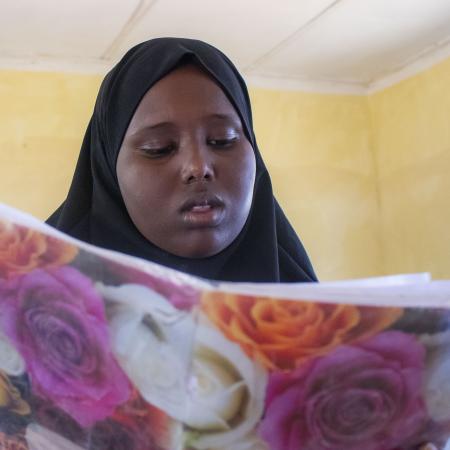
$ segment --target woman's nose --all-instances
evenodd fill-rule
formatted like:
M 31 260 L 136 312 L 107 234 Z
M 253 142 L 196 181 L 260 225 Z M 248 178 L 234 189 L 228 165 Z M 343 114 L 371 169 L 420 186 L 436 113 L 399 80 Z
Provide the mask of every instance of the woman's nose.
M 187 184 L 198 181 L 209 181 L 213 179 L 214 175 L 214 168 L 213 168 L 211 151 L 206 145 L 198 144 L 190 145 L 189 148 L 185 148 L 183 152 L 180 152 L 182 157 L 182 181 Z

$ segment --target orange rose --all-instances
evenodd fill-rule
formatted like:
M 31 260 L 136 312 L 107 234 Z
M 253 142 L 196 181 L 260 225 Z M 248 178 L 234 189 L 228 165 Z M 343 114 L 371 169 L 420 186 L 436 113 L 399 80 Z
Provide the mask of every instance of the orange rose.
M 3 221 L 0 221 L 0 278 L 7 278 L 29 272 L 36 268 L 47 268 L 60 266 L 68 263 L 73 260 L 79 250 L 72 245 L 53 237 L 45 235 L 37 231 L 15 224 Z
M 237 342 L 250 357 L 257 360 L 269 369 L 290 370 L 307 358 L 325 354 L 339 345 L 369 337 L 386 328 L 399 318 L 403 309 L 397 308 L 359 307 L 353 305 L 317 303 L 318 302 L 286 300 L 214 292 L 205 294 L 202 299 L 202 309 L 213 323 L 231 340 Z
M 160 430 L 161 429 L 167 428 L 171 419 L 160 409 L 148 403 L 141 397 L 139 392 L 137 389 L 133 389 L 129 400 L 117 408 L 111 418 L 126 425 L 130 426 L 137 420 L 139 420 L 152 426 L 152 428 Z
M 113 422 L 123 425 L 126 429 L 134 431 L 136 435 L 139 435 L 145 442 L 142 446 L 148 449 L 174 448 L 178 445 L 172 445 L 172 439 L 177 438 L 176 427 L 180 426 L 164 412 L 156 407 L 148 403 L 142 398 L 137 390 L 133 389 L 130 399 L 125 403 L 119 406 L 111 417 Z M 141 448 L 136 441 L 136 449 Z

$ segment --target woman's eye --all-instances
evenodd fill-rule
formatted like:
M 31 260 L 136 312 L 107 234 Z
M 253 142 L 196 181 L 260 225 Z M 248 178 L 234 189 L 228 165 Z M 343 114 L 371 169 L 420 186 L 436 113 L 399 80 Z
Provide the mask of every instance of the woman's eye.
M 210 145 L 216 148 L 228 148 L 232 146 L 237 140 L 237 135 L 233 137 L 220 139 L 209 139 L 208 141 L 208 145 Z
M 174 149 L 174 145 L 167 145 L 169 146 L 159 147 L 147 147 L 143 146 L 138 149 L 146 155 L 144 156 L 147 156 L 153 158 L 160 158 L 166 156 L 167 156 L 172 153 Z

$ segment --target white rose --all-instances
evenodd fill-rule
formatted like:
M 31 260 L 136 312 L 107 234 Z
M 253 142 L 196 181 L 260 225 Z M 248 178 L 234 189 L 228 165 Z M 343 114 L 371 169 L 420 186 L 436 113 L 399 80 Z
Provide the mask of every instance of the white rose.
M 184 422 L 190 429 L 188 441 L 190 446 L 199 450 L 208 449 L 261 450 L 265 447 L 258 446 L 255 439 L 246 441 L 246 436 L 253 431 L 263 412 L 264 400 L 267 378 L 264 369 L 247 357 L 237 344 L 232 343 L 221 333 L 209 325 L 203 317 L 196 332 L 194 358 L 190 375 L 188 405 L 188 416 Z
M 195 319 L 198 313 L 178 310 L 163 297 L 147 287 L 133 284 L 111 287 L 98 284 L 97 288 L 105 299 L 113 350 L 120 364 L 146 400 L 186 425 L 188 445 L 199 450 L 210 449 L 263 450 L 255 439 L 247 437 L 255 428 L 263 412 L 267 375 L 262 367 L 248 358 L 238 345 L 230 341 L 203 317 Z
M 234 443 L 226 447 L 215 447 L 208 450 L 270 450 L 267 444 L 264 442 L 253 433 L 252 433 L 239 440 L 239 442 Z
M 450 372 L 450 332 L 444 332 L 431 335 L 423 335 L 421 338 L 422 343 L 427 347 L 427 356 L 424 380 L 424 396 L 428 412 L 431 418 L 438 422 L 447 421 L 450 417 L 450 386 L 448 381 Z
M 29 450 L 83 450 L 82 448 L 56 433 L 41 426 L 35 423 L 34 423 L 27 426 L 25 438 L 27 442 Z
M 195 324 L 191 314 L 178 310 L 163 297 L 149 288 L 140 285 L 130 284 L 117 287 L 107 287 L 98 283 L 97 288 L 106 300 L 113 352 L 124 370 L 146 400 L 176 419 L 186 418 L 186 384 L 188 369 L 191 361 Z
M 11 376 L 18 376 L 22 374 L 25 370 L 25 363 L 23 359 L 4 334 L 0 332 L 0 369 L 6 373 Z

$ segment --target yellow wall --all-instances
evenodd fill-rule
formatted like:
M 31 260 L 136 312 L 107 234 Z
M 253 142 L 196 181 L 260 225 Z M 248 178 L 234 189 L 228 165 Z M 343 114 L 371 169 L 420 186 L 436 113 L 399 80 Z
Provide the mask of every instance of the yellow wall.
M 430 271 L 434 278 L 450 278 L 450 58 L 433 68 L 370 97 L 369 102 L 374 133 L 374 146 L 377 163 L 379 192 L 383 264 L 386 273 L 403 272 Z
M 261 151 L 271 174 L 277 198 L 307 247 L 320 279 L 354 278 L 382 273 L 374 161 L 370 143 L 370 118 L 367 99 L 363 97 L 252 89 L 251 93 L 255 119 L 255 129 Z
M 449 173 L 450 136 L 448 114 L 450 103 L 448 88 L 450 65 L 449 61 L 427 72 L 370 97 L 318 94 L 257 89 L 251 90 L 259 146 L 271 173 L 276 195 L 308 249 L 320 278 L 324 280 L 428 270 L 435 276 L 450 277 L 450 233 L 446 229 L 450 219 L 449 182 L 444 175 Z M 30 212 L 44 219 L 65 197 L 86 125 L 91 113 L 101 76 L 88 75 L 0 71 L 0 201 Z
M 10 71 L 0 71 L 0 201 L 29 212 L 43 219 L 64 199 L 71 178 L 85 128 L 91 112 L 100 81 L 100 77 L 96 76 Z

